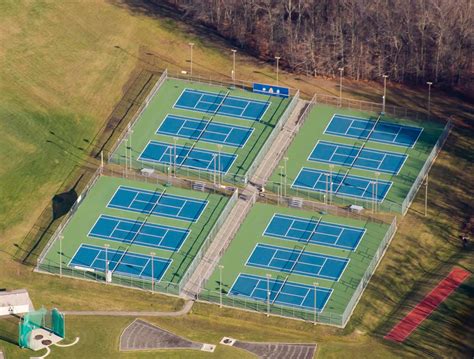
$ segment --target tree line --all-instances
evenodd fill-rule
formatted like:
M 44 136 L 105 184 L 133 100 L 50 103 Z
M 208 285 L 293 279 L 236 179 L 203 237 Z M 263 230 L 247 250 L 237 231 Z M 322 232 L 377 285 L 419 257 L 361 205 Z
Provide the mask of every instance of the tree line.
M 293 71 L 326 76 L 337 76 L 339 68 L 344 67 L 344 75 L 357 80 L 368 80 L 379 79 L 385 73 L 394 81 L 409 83 L 423 83 L 430 81 L 450 87 L 469 85 L 473 71 L 472 64 L 473 14 L 471 0 L 168 0 L 168 2 L 185 16 L 212 28 L 220 34 L 264 60 L 274 60 L 275 55 L 281 57 L 280 64 Z

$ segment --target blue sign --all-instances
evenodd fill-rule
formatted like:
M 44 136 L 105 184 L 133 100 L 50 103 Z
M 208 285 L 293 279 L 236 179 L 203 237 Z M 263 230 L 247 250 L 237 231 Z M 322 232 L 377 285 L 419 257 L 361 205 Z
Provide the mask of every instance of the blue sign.
M 258 93 L 286 98 L 288 98 L 290 94 L 290 89 L 286 87 L 275 86 L 271 85 L 258 83 L 254 83 L 253 86 L 253 92 Z

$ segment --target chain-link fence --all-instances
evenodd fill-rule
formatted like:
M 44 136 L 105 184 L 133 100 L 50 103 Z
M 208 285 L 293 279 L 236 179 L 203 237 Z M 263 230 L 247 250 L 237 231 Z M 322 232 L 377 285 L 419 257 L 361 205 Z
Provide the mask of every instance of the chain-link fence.
M 374 211 L 382 211 L 406 214 L 406 213 L 423 181 L 426 177 L 437 156 L 444 144 L 452 127 L 451 121 L 447 121 L 444 129 L 426 160 L 417 177 L 411 186 L 405 198 L 402 202 L 396 202 L 386 199 L 382 202 L 377 202 L 372 199 L 365 199 L 341 196 L 337 193 L 320 192 L 294 187 L 287 182 L 287 178 L 284 174 L 280 174 L 280 181 L 266 182 L 265 190 L 278 194 L 280 196 L 291 196 L 300 197 L 309 200 L 314 200 L 343 206 L 358 205 Z M 311 102 L 313 105 L 326 104 L 331 106 L 377 113 L 383 110 L 382 104 L 365 101 L 342 98 L 327 95 L 315 94 Z M 411 119 L 417 121 L 429 120 L 429 116 L 423 113 L 392 105 L 386 105 L 385 109 L 385 113 L 394 117 Z M 287 142 L 287 148 L 294 137 L 298 132 L 304 121 L 308 117 L 309 111 L 305 116 L 301 116 L 298 126 L 290 136 Z M 377 188 L 377 179 L 373 179 L 371 185 Z M 281 160 L 282 154 L 277 160 Z M 275 162 L 272 168 L 276 166 Z
M 220 173 L 217 168 L 213 171 L 188 168 L 174 165 L 171 157 L 169 163 L 156 163 L 140 161 L 138 158 L 132 158 L 129 154 L 129 149 L 125 148 L 126 153 L 118 153 L 118 149 L 120 145 L 130 134 L 133 127 L 148 105 L 149 102 L 159 89 L 161 85 L 167 78 L 193 82 L 197 82 L 219 86 L 242 88 L 246 90 L 252 90 L 252 83 L 236 79 L 235 83 L 198 76 L 193 77 L 176 74 L 171 75 L 165 70 L 129 125 L 117 141 L 108 155 L 108 162 L 113 163 L 130 168 L 150 168 L 170 176 L 175 176 L 186 177 L 216 183 L 227 183 L 241 187 L 245 185 L 250 177 L 258 167 L 280 131 L 288 120 L 299 99 L 300 95 L 299 90 L 290 89 L 292 96 L 291 100 L 284 112 L 280 117 L 266 140 L 259 150 L 251 165 L 247 170 L 245 174 L 233 173 Z M 170 143 L 170 147 L 175 146 Z M 219 163 L 218 156 L 216 162 Z
M 401 212 L 405 215 L 408 210 L 424 180 L 428 174 L 438 155 L 445 143 L 450 132 L 452 128 L 452 122 L 448 121 L 442 133 L 433 147 L 431 152 L 424 164 L 408 193 L 401 205 Z
M 125 178 L 149 183 L 164 184 L 182 188 L 191 189 L 195 187 L 197 181 L 192 181 L 180 178 L 169 178 L 160 174 L 150 173 L 142 173 L 138 171 L 126 170 L 122 168 L 115 168 L 111 167 L 101 168 L 99 167 L 78 197 L 76 201 L 53 234 L 37 260 L 36 271 L 65 276 L 101 282 L 106 282 L 105 272 L 98 272 L 91 270 L 83 270 L 60 265 L 60 260 L 51 260 L 47 255 L 52 246 L 62 237 L 62 233 L 81 204 L 87 196 L 90 190 L 102 175 Z M 234 188 L 216 187 L 209 183 L 199 183 L 200 190 L 211 193 L 217 193 L 229 197 L 229 199 L 190 265 L 178 283 L 172 282 L 153 282 L 150 280 L 122 274 L 113 274 L 112 284 L 175 295 L 180 295 L 184 286 L 205 252 L 214 238 L 238 199 L 238 190 Z
M 389 245 L 397 229 L 397 222 L 396 217 L 392 217 L 392 221 L 377 250 L 359 282 L 346 307 L 343 313 L 334 313 L 324 309 L 321 313 L 313 310 L 306 310 L 299 308 L 288 307 L 249 298 L 238 297 L 205 288 L 201 290 L 198 300 L 233 308 L 241 309 L 263 313 L 270 315 L 280 316 L 294 319 L 298 319 L 341 327 L 345 327 L 351 316 L 370 279 Z

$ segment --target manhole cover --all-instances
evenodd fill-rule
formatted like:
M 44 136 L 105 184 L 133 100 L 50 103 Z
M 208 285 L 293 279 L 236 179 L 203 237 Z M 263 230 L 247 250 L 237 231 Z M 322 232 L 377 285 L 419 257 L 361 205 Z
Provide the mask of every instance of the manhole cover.
M 35 335 L 34 338 L 35 340 L 39 340 L 43 338 L 43 335 L 39 334 L 37 335 Z
M 227 338 L 226 340 L 225 338 L 223 342 L 227 344 L 232 342 L 232 340 Z
M 52 344 L 52 341 L 47 339 L 45 341 L 44 339 L 41 343 L 46 346 L 48 346 Z

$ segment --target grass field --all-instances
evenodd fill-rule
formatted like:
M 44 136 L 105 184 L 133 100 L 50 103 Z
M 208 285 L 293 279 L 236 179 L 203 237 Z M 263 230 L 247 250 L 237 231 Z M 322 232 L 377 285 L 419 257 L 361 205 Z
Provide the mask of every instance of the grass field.
M 286 182 L 288 195 L 293 194 L 298 196 L 317 199 L 323 202 L 325 193 L 296 188 L 292 186 L 302 167 L 325 170 L 330 171 L 329 164 L 311 161 L 307 159 L 310 155 L 314 147 L 319 140 L 360 147 L 364 145 L 364 140 L 353 138 L 336 136 L 323 133 L 334 114 L 339 114 L 365 118 L 377 119 L 377 114 L 332 107 L 328 105 L 318 104 L 312 110 L 285 155 L 288 159 L 286 164 L 287 172 Z M 392 152 L 408 156 L 398 174 L 380 172 L 378 179 L 393 182 L 385 198 L 379 207 L 383 210 L 388 210 L 400 212 L 400 207 L 408 193 L 437 140 L 443 131 L 444 125 L 437 122 L 404 120 L 384 117 L 383 121 L 404 125 L 422 127 L 422 132 L 413 148 L 397 146 L 373 141 L 366 142 L 364 149 L 372 149 Z M 349 166 L 343 166 L 335 164 L 333 172 L 344 175 L 349 168 L 349 174 L 368 178 L 375 181 L 375 170 L 362 169 Z M 270 179 L 273 184 L 267 184 L 267 188 L 276 190 L 285 179 L 281 174 L 280 166 L 286 166 L 283 159 L 275 170 Z M 338 201 L 343 204 L 361 204 L 368 208 L 372 207 L 371 201 L 358 198 L 343 197 Z
M 175 72 L 189 68 L 189 41 L 195 42 L 194 70 L 202 74 L 229 78 L 232 67 L 231 45 L 205 28 L 190 26 L 164 8 L 140 1 L 116 1 L 64 2 L 35 0 L 28 2 L 5 1 L 0 4 L 0 70 L 2 98 L 0 102 L 0 164 L 0 283 L 6 289 L 27 288 L 36 306 L 57 307 L 63 310 L 177 310 L 183 301 L 170 297 L 118 287 L 39 274 L 15 261 L 15 254 L 23 239 L 53 196 L 61 190 L 64 177 L 86 163 L 98 164 L 87 156 L 95 146 L 94 139 L 119 99 L 141 70 L 159 71 L 166 67 Z M 267 341 L 318 342 L 318 358 L 337 358 L 346 356 L 380 358 L 425 357 L 471 358 L 473 354 L 473 276 L 425 322 L 406 344 L 394 345 L 381 339 L 391 325 L 425 294 L 455 264 L 471 270 L 474 265 L 472 250 L 461 249 L 458 237 L 472 210 L 473 174 L 471 170 L 474 157 L 472 103 L 468 97 L 452 92 L 444 92 L 435 84 L 432 90 L 432 113 L 441 118 L 453 116 L 455 127 L 430 174 L 428 217 L 423 216 L 423 198 L 420 194 L 403 220 L 389 250 L 371 281 L 346 330 L 336 329 L 229 309 L 216 310 L 216 305 L 197 304 L 190 315 L 180 318 L 151 319 L 162 326 L 192 339 L 216 343 L 224 334 L 248 340 Z M 154 357 L 156 353 L 127 354 L 118 352 L 118 334 L 133 319 L 68 316 L 68 340 L 80 335 L 81 343 L 74 348 L 54 350 L 50 358 L 75 357 L 125 358 Z M 425 111 L 427 96 L 425 87 L 409 87 L 393 83 L 388 79 L 387 103 Z M 300 89 L 309 97 L 316 91 L 338 95 L 338 81 L 280 72 L 280 83 Z M 267 82 L 275 80 L 274 66 L 262 63 L 238 50 L 237 57 L 237 78 Z M 383 91 L 382 83 L 344 80 L 343 96 L 380 102 Z M 8 358 L 29 358 L 32 352 L 19 350 L 15 343 L 18 328 L 2 319 L 0 347 L 5 350 Z M 219 347 L 212 358 L 245 357 L 245 352 Z M 165 351 L 161 357 L 180 357 L 183 352 Z
M 285 280 L 289 273 L 287 281 L 312 286 L 316 280 L 320 287 L 334 290 L 324 308 L 320 313 L 320 321 L 325 322 L 331 322 L 331 317 L 336 325 L 345 310 L 370 262 L 389 228 L 388 224 L 365 221 L 328 215 L 322 215 L 311 212 L 265 204 L 257 203 L 252 209 L 219 264 L 223 266 L 222 275 L 222 288 L 225 304 L 251 309 L 256 308 L 254 300 L 247 298 L 228 295 L 239 273 L 255 275 L 265 278 L 266 274 L 271 274 L 274 279 Z M 313 243 L 309 243 L 305 248 L 305 253 L 309 252 L 349 259 L 347 266 L 338 281 L 322 278 L 316 278 L 295 273 L 290 273 L 262 268 L 258 268 L 246 265 L 248 259 L 257 243 L 261 243 L 300 251 L 305 244 L 262 235 L 275 213 L 310 219 L 315 217 L 322 222 L 326 222 L 365 229 L 365 233 L 355 251 Z M 217 268 L 206 284 L 206 290 L 202 292 L 201 299 L 219 302 L 220 278 L 219 268 Z M 298 318 L 312 319 L 311 307 L 305 313 L 297 308 L 293 311 L 289 306 L 285 312 L 280 305 L 270 310 L 275 314 L 281 314 Z M 265 301 L 258 306 L 259 311 L 266 311 Z M 244 306 L 242 302 L 247 302 Z
M 290 100 L 272 96 L 265 96 L 238 89 L 233 89 L 197 82 L 193 82 L 171 79 L 167 79 L 160 88 L 133 128 L 131 149 L 134 167 L 138 168 L 149 167 L 158 169 L 166 173 L 169 166 L 164 164 L 154 163 L 148 161 L 140 162 L 138 158 L 150 140 L 160 141 L 173 145 L 173 136 L 155 133 L 158 129 L 168 114 L 203 120 L 212 119 L 212 124 L 216 122 L 253 128 L 253 133 L 242 148 L 224 145 L 221 152 L 227 154 L 232 154 L 238 156 L 224 177 L 229 181 L 241 182 L 243 178 L 289 103 Z M 184 89 L 189 89 L 219 93 L 223 95 L 234 96 L 268 102 L 269 106 L 260 121 L 255 121 L 235 118 L 218 114 L 197 112 L 189 110 L 173 108 Z M 125 163 L 125 147 L 129 148 L 130 144 L 124 141 L 118 148 L 112 158 L 116 162 Z M 219 152 L 218 144 L 200 140 L 196 143 L 195 148 Z M 192 175 L 195 171 L 195 175 L 208 179 L 212 178 L 212 174 L 201 171 L 189 170 L 185 166 L 179 170 L 181 175 Z M 177 137 L 177 145 L 192 147 L 196 141 L 191 139 Z M 130 136 L 126 139 L 130 142 Z
M 65 270 L 64 274 L 76 277 L 94 278 L 98 275 L 99 280 L 103 279 L 103 273 L 89 274 L 68 267 L 81 244 L 87 244 L 102 248 L 108 243 L 111 251 L 115 249 L 149 256 L 150 252 L 154 252 L 157 258 L 168 259 L 173 261 L 161 279 L 161 284 L 157 286 L 178 294 L 173 285 L 168 289 L 169 283 L 179 284 L 183 275 L 206 239 L 210 231 L 227 202 L 227 197 L 216 194 L 204 193 L 177 188 L 111 177 L 102 176 L 91 189 L 64 230 L 62 244 L 62 260 Z M 189 222 L 173 218 L 166 218 L 153 215 L 147 217 L 146 223 L 163 225 L 191 231 L 178 251 L 173 251 L 141 245 L 134 242 L 129 245 L 125 243 L 106 239 L 93 238 L 88 234 L 101 214 L 137 221 L 144 221 L 144 214 L 139 212 L 132 212 L 121 209 L 110 208 L 106 207 L 119 186 L 124 186 L 152 191 L 162 192 L 166 189 L 166 194 L 207 201 L 206 207 L 196 222 Z M 57 274 L 59 269 L 59 250 L 60 242 L 56 240 L 40 264 L 39 268 L 44 271 Z M 133 277 L 120 274 L 113 282 L 147 289 L 151 288 L 150 280 Z

